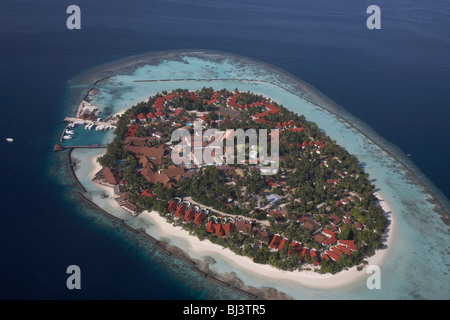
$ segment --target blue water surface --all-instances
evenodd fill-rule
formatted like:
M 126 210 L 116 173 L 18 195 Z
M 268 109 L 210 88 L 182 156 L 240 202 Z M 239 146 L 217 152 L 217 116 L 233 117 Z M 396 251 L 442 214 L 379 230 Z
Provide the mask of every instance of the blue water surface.
M 63 167 L 64 155 L 52 152 L 65 125 L 61 120 L 74 110 L 67 110 L 78 98 L 70 94 L 68 80 L 93 67 L 128 56 L 154 51 L 185 49 L 213 49 L 246 56 L 274 65 L 308 82 L 370 126 L 380 135 L 401 149 L 445 196 L 450 197 L 449 142 L 450 98 L 448 88 L 450 81 L 450 10 L 447 1 L 376 1 L 382 10 L 382 30 L 368 30 L 365 25 L 369 1 L 284 1 L 280 3 L 265 0 L 257 1 L 117 1 L 76 1 L 82 12 L 82 30 L 67 30 L 66 25 L 68 1 L 23 1 L 3 0 L 0 4 L 0 88 L 2 115 L 0 119 L 0 165 L 2 172 L 0 246 L 0 299 L 201 299 L 236 298 L 235 294 L 219 290 L 195 278 L 195 272 L 189 276 L 176 274 L 188 266 L 170 267 L 166 260 L 111 222 L 99 220 L 93 211 L 75 199 L 71 184 Z M 74 263 L 82 269 L 82 290 L 73 291 L 66 288 L 66 268 Z M 405 297 L 411 299 L 429 297 L 418 292 Z M 5 137 L 14 137 L 14 144 L 6 143 Z M 402 292 L 397 297 L 405 298 Z

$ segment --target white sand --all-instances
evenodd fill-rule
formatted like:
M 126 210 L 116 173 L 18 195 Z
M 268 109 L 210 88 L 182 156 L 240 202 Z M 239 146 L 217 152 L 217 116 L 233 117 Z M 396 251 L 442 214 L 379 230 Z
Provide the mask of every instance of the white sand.
M 240 256 L 221 246 L 214 244 L 207 240 L 200 241 L 197 237 L 192 236 L 186 231 L 169 223 L 155 211 L 150 212 L 145 211 L 136 218 L 142 219 L 145 225 L 153 225 L 158 230 L 159 236 L 151 234 L 156 238 L 172 239 L 174 243 L 181 243 L 180 248 L 195 257 L 202 256 L 219 255 L 233 263 L 229 264 L 245 270 L 249 273 L 266 278 L 286 280 L 296 282 L 301 285 L 312 288 L 327 289 L 342 287 L 351 284 L 369 276 L 366 272 L 367 266 L 361 271 L 357 271 L 357 266 L 334 275 L 328 274 L 321 274 L 311 271 L 294 271 L 292 272 L 279 270 L 268 265 L 256 264 L 249 258 Z M 376 251 L 375 255 L 367 259 L 369 265 L 376 265 L 380 267 L 386 258 L 390 249 L 396 224 L 395 218 L 391 209 L 386 201 L 385 201 L 377 191 L 376 195 L 390 223 L 384 238 L 385 244 L 383 248 Z M 96 162 L 97 155 L 90 158 L 93 167 L 92 176 L 101 169 L 100 165 Z M 112 188 L 101 186 L 111 197 L 111 201 L 115 202 L 112 198 Z

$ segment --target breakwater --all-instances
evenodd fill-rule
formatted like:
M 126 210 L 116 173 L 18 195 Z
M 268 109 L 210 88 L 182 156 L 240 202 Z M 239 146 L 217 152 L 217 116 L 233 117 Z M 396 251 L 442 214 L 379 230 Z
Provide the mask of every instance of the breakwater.
M 81 184 L 74 171 L 73 165 L 71 157 L 71 154 L 74 149 L 75 148 L 70 148 L 67 154 L 67 163 L 70 175 L 71 175 L 74 181 L 80 189 L 84 192 L 86 192 L 86 190 L 82 184 Z

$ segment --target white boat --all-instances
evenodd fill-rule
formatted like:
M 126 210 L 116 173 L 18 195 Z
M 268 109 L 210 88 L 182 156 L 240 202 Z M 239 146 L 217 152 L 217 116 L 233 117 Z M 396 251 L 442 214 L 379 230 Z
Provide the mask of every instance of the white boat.
M 72 138 L 72 136 L 68 135 L 64 135 L 63 138 L 65 140 L 73 139 Z
M 86 125 L 85 126 L 86 131 L 88 129 L 89 129 L 90 124 L 88 124 Z
M 13 142 L 13 138 L 6 138 L 6 141 L 11 142 Z
M 66 128 L 65 133 L 70 135 L 74 134 L 74 131 L 70 130 L 67 130 Z

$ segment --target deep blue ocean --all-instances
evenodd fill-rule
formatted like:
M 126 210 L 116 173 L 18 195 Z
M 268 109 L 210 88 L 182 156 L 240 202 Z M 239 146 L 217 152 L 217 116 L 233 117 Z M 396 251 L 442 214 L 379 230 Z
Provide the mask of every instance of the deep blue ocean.
M 450 194 L 450 128 L 450 7 L 447 0 L 424 1 L 412 0 L 385 1 L 329 0 L 307 1 L 228 0 L 224 1 L 169 1 L 119 0 L 35 1 L 1 0 L 0 5 L 0 166 L 1 170 L 0 273 L 0 299 L 202 299 L 235 298 L 234 293 L 219 292 L 210 283 L 200 284 L 179 274 L 179 270 L 150 249 L 143 251 L 140 243 L 114 226 L 91 218 L 90 209 L 76 201 L 71 194 L 71 183 L 63 180 L 59 154 L 52 152 L 63 127 L 62 119 L 68 115 L 69 81 L 72 77 L 98 65 L 129 56 L 148 52 L 182 49 L 213 49 L 254 58 L 283 69 L 309 83 L 373 128 L 377 133 L 403 150 L 428 178 L 449 198 Z M 79 265 L 82 271 L 82 290 L 68 290 L 66 286 L 66 267 L 72 264 Z M 382 30 L 367 30 L 366 25 L 366 7 L 375 3 L 381 7 Z M 81 9 L 81 30 L 68 30 L 66 26 L 66 7 L 76 3 Z M 6 143 L 5 137 L 14 137 L 14 144 Z

